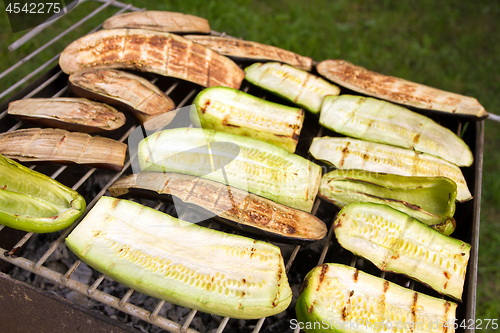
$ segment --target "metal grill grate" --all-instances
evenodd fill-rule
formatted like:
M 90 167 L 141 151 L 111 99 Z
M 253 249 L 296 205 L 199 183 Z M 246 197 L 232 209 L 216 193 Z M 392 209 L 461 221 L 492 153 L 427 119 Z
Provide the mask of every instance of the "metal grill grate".
M 166 302 L 159 300 L 152 312 L 131 303 L 129 299 L 135 291 L 130 289 L 121 299 L 98 289 L 105 277 L 102 273 L 91 285 L 79 282 L 71 277 L 81 262 L 77 259 L 65 273 L 60 273 L 43 265 L 63 242 L 65 238 L 114 182 L 130 169 L 131 162 L 136 156 L 129 156 L 123 169 L 116 173 L 108 173 L 110 179 L 91 200 L 87 207 L 84 215 L 69 228 L 63 231 L 40 258 L 34 261 L 15 254 L 33 237 L 33 233 L 27 233 L 11 248 L 4 248 L 0 243 L 0 259 L 88 297 L 171 332 L 198 332 L 190 327 L 198 312 L 192 309 L 183 324 L 173 321 L 158 314 Z M 479 215 L 481 188 L 483 136 L 483 122 L 467 124 L 467 119 L 457 119 L 444 116 L 440 118 L 433 117 L 434 119 L 449 127 L 463 137 L 475 154 L 475 169 L 464 170 L 465 177 L 470 187 L 474 187 L 475 200 L 458 206 L 456 215 L 458 227 L 456 237 L 473 244 L 464 293 L 464 303 L 459 305 L 457 319 L 475 319 L 475 308 Z M 332 205 L 317 199 L 313 208 L 313 214 L 317 215 L 321 205 L 322 211 L 319 217 L 325 221 L 329 229 L 326 239 L 322 241 L 319 253 L 308 267 L 294 265 L 295 259 L 311 246 L 287 246 L 279 244 L 284 253 L 289 253 L 288 258 L 285 257 L 287 274 L 292 271 L 298 272 L 299 281 L 316 263 L 320 265 L 324 262 L 342 262 L 408 287 L 434 296 L 438 295 L 428 288 L 412 281 L 393 274 L 381 273 L 368 262 L 341 249 L 337 242 L 333 238 L 333 223 L 337 209 Z M 35 96 L 46 97 L 57 97 L 66 93 L 65 74 L 58 68 L 51 69 L 39 79 L 16 95 L 13 99 L 28 98 Z M 198 86 L 177 80 L 154 77 L 151 81 L 161 87 L 176 103 L 179 108 L 189 103 L 200 90 Z M 115 1 L 101 1 L 102 5 L 91 13 L 11 67 L 0 74 L 0 79 L 37 55 L 66 34 L 109 6 L 121 8 L 116 14 L 129 10 L 136 11 L 141 9 Z M 81 167 L 69 166 L 60 166 L 49 176 L 54 179 L 65 177 L 65 184 L 77 190 L 95 174 L 96 168 L 86 168 L 83 173 Z M 48 68 L 58 58 L 58 54 L 47 62 L 0 94 L 1 99 L 29 81 L 35 76 Z M 332 133 L 320 127 L 314 119 L 310 124 L 305 124 L 301 140 L 309 141 L 314 137 Z M 7 103 L 4 103 L 0 115 L 0 131 L 13 131 L 26 125 L 20 122 L 13 122 L 7 115 Z M 42 31 L 46 25 L 33 30 L 10 47 L 15 49 L 24 42 Z M 128 128 L 118 133 L 116 139 L 125 142 L 136 126 L 127 121 Z M 265 326 L 266 317 L 256 321 L 249 321 L 254 333 L 260 332 Z M 262 91 L 245 84 L 242 89 L 266 99 L 266 95 Z M 216 332 L 223 332 L 230 319 L 226 317 L 221 320 Z M 308 144 L 303 144 L 299 154 L 311 158 L 307 153 Z M 71 172 L 78 168 L 80 176 L 76 179 Z M 159 209 L 168 203 L 158 202 L 154 208 Z M 99 30 L 100 25 L 89 32 Z M 284 320 L 293 319 L 288 315 Z M 36 164 L 31 169 L 40 168 Z M 4 226 L 0 225 L 0 233 Z M 73 184 L 68 184 L 68 178 Z M 276 100 L 274 96 L 268 98 Z

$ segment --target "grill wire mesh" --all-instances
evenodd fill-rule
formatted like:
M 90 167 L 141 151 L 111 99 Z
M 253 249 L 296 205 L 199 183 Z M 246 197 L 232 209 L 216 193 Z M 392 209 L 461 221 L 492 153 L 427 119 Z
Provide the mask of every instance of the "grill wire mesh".
M 47 260 L 64 245 L 65 238 L 114 182 L 124 174 L 131 173 L 131 162 L 136 156 L 127 156 L 124 168 L 118 173 L 81 166 L 30 165 L 31 169 L 44 173 L 81 193 L 87 201 L 87 207 L 84 215 L 69 228 L 53 236 L 46 251 L 34 261 L 24 256 L 23 251 L 29 243 L 43 236 L 27 232 L 13 247 L 6 248 L 0 243 L 0 259 L 52 282 L 77 292 L 100 303 L 104 304 L 170 332 L 198 332 L 192 325 L 194 318 L 205 315 L 191 309 L 182 323 L 168 318 L 160 314 L 166 302 L 155 299 L 155 305 L 152 310 L 133 304 L 131 297 L 139 292 L 130 289 L 122 296 L 115 296 L 103 291 L 102 283 L 110 279 L 93 270 L 91 283 L 83 283 L 71 277 L 81 263 L 75 256 L 67 272 L 59 272 L 46 265 Z M 310 269 L 325 262 L 334 262 L 346 264 L 414 290 L 438 297 L 442 297 L 427 287 L 402 276 L 390 273 L 381 272 L 372 264 L 341 248 L 334 238 L 332 225 L 338 208 L 317 198 L 312 212 L 326 223 L 329 230 L 325 240 L 303 246 L 277 244 L 282 250 L 288 277 L 294 296 L 292 303 L 287 311 L 270 319 L 250 320 L 236 324 L 229 318 L 212 318 L 219 324 L 211 332 L 300 332 L 298 328 L 294 331 L 290 327 L 290 320 L 294 318 L 294 305 L 303 279 Z M 457 319 L 474 319 L 477 260 L 477 235 L 474 228 L 478 228 L 482 153 L 482 143 L 477 145 L 478 138 L 482 140 L 482 124 L 467 123 L 464 119 L 430 116 L 463 137 L 476 155 L 476 168 L 463 171 L 470 188 L 475 188 L 475 200 L 457 206 L 456 218 L 458 224 L 456 237 L 473 244 L 464 293 L 464 303 L 458 305 Z M 178 108 L 188 105 L 202 88 L 193 84 L 169 78 L 155 76 L 142 73 L 173 99 Z M 67 95 L 66 81 L 67 77 L 57 66 L 48 71 L 22 98 L 39 97 L 58 97 Z M 333 132 L 321 128 L 312 114 L 307 114 L 297 150 L 298 155 L 311 159 L 307 152 L 313 138 L 322 135 L 336 136 Z M 130 5 L 111 1 L 103 1 L 101 6 L 67 30 L 74 29 L 105 8 L 112 5 L 121 8 L 116 14 L 131 10 L 141 10 Z M 5 108 L 0 110 L 0 133 L 30 126 L 9 117 Z M 53 60 L 58 58 L 59 54 L 8 89 L 0 94 L 0 99 L 32 79 L 37 74 L 47 69 Z M 127 115 L 127 123 L 111 137 L 125 143 L 136 127 L 134 121 Z M 249 85 L 245 82 L 242 86 L 242 90 L 262 98 L 285 104 L 289 103 Z M 47 45 L 64 36 L 69 31 L 65 31 L 0 75 L 0 79 L 45 49 Z M 176 214 L 171 203 L 136 199 L 134 200 L 171 214 Z M 228 232 L 236 232 L 211 221 L 207 221 L 203 225 Z M 328 166 L 323 166 L 325 172 L 331 170 Z M 0 224 L 0 232 L 6 228 Z M 90 32 L 98 30 L 99 26 Z

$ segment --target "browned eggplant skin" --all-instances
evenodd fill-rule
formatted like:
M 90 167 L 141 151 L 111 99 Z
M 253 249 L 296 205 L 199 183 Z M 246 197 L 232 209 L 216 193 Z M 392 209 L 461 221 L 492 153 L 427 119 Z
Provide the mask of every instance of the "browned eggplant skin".
M 478 117 L 480 119 L 488 116 L 488 114 L 482 105 L 474 98 L 453 93 L 441 90 L 395 77 L 385 75 L 371 71 L 343 60 L 326 60 L 319 63 L 316 67 L 318 72 L 327 79 L 354 91 L 400 104 L 412 106 L 416 108 Z
M 230 226 L 265 237 L 289 243 L 305 243 L 322 239 L 326 236 L 327 228 L 323 221 L 312 215 L 302 211 L 281 205 L 256 195 L 217 182 L 188 175 L 173 173 L 144 172 L 139 174 L 125 177 L 114 183 L 109 189 L 110 193 L 114 196 L 128 196 L 135 190 L 146 190 L 160 194 L 174 195 L 186 203 L 198 206 L 215 214 Z
M 6 157 L 22 162 L 55 162 L 65 164 L 79 164 L 120 171 L 123 167 L 127 148 L 126 144 L 108 138 L 100 137 L 94 137 L 85 133 L 71 132 L 59 129 L 50 129 L 30 128 L 4 133 L 0 133 L 0 153 Z
M 208 34 L 211 32 L 208 20 L 195 16 L 181 13 L 164 11 L 144 11 L 140 12 L 132 12 L 115 15 L 105 20 L 103 24 L 103 29 L 129 28 L 140 29 L 144 29 L 182 34 L 183 33 L 201 33 Z
M 89 69 L 69 75 L 68 84 L 70 92 L 75 95 L 98 101 L 126 109 L 133 114 L 141 124 L 156 117 L 170 112 L 175 109 L 175 105 L 173 101 L 155 85 L 143 78 L 126 72 L 110 69 Z M 172 112 L 171 121 L 174 117 L 176 112 Z
M 43 126 L 60 128 L 72 131 L 76 131 L 88 133 L 96 133 L 115 130 L 125 124 L 126 120 L 124 115 L 108 105 L 91 101 L 83 98 L 40 98 L 24 99 L 9 103 L 8 114 L 15 116 L 24 121 L 35 123 Z
M 259 43 L 251 41 L 247 41 L 233 38 L 214 36 L 188 35 L 184 37 L 208 47 L 213 50 L 221 54 L 232 57 L 263 61 L 276 61 L 288 64 L 297 68 L 307 71 L 311 71 L 312 67 L 312 58 L 299 55 L 290 51 L 273 46 Z
M 199 44 L 174 34 L 138 29 L 112 29 L 103 30 L 84 36 L 68 45 L 62 53 L 59 59 L 60 68 L 68 75 L 88 68 L 124 68 L 156 73 L 162 75 L 187 80 L 205 87 L 216 86 L 224 86 L 239 89 L 245 75 L 242 69 L 228 58 Z

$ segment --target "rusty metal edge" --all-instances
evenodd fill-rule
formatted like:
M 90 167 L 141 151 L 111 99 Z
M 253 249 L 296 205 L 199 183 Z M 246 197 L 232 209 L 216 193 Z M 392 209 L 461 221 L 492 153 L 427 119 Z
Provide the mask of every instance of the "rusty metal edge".
M 25 327 L 29 325 L 33 326 L 33 332 L 41 329 L 40 323 L 52 322 L 52 327 L 60 327 L 64 332 L 64 328 L 73 327 L 74 322 L 79 322 L 81 327 L 85 327 L 84 332 L 104 332 L 127 333 L 139 333 L 140 331 L 117 320 L 95 311 L 93 311 L 84 306 L 70 301 L 62 297 L 34 287 L 24 282 L 14 279 L 8 275 L 0 272 L 0 298 L 4 301 L 15 297 L 19 302 L 9 302 L 7 307 L 3 309 L 0 317 L 7 316 L 8 320 L 0 320 L 0 330 L 10 327 Z M 43 307 L 30 307 L 29 304 L 33 303 L 36 299 L 38 304 L 43 304 Z M 72 316 L 67 316 L 69 307 Z M 55 321 L 62 318 L 63 316 L 64 321 Z M 28 323 L 39 323 L 34 325 Z M 19 297 L 20 293 L 24 297 Z

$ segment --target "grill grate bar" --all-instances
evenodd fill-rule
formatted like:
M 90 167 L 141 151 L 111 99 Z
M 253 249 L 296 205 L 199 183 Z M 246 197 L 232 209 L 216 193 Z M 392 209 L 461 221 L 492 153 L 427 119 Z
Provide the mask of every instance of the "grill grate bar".
M 53 179 L 57 178 L 67 167 L 65 164 L 64 166 L 62 166 L 51 175 L 50 177 Z
M 222 333 L 230 318 L 228 317 L 224 317 L 224 318 L 220 324 L 216 332 L 217 333 Z
M 159 312 L 162 308 L 165 303 L 165 301 L 164 300 L 160 300 L 160 301 L 157 305 L 152 313 L 151 312 L 150 319 L 153 320 L 157 317 Z
M 104 280 L 105 276 L 104 274 L 101 274 L 91 286 L 87 289 L 87 293 L 88 295 L 92 295 L 103 280 Z
M 29 239 L 33 234 L 33 232 L 28 232 L 27 234 L 23 236 L 23 237 L 8 253 L 7 256 L 11 256 L 21 248 Z
M 128 302 L 129 298 L 130 298 L 134 291 L 134 290 L 130 288 L 127 292 L 122 298 L 119 302 L 118 305 L 121 307 L 125 306 Z
M 76 23 L 71 26 L 36 50 L 31 53 L 9 68 L 0 74 L 0 79 L 1 79 L 8 74 L 28 61 L 37 55 L 51 45 L 88 20 L 106 8 L 111 5 L 112 1 L 108 1 L 86 16 Z
M 62 281 L 68 280 L 72 274 L 73 274 L 76 269 L 81 263 L 81 261 L 80 260 L 76 260 L 75 262 L 68 270 L 60 279 Z
M 325 240 L 325 244 L 323 248 L 322 252 L 318 261 L 318 265 L 322 265 L 323 264 L 327 253 L 329 248 L 330 243 L 332 238 L 334 227 L 335 217 L 332 221 L 331 225 L 326 238 Z
M 258 322 L 256 326 L 252 332 L 253 333 L 258 333 L 262 327 L 264 322 L 266 318 L 265 316 L 265 318 L 261 318 Z
M 195 316 L 197 312 L 197 310 L 192 309 L 187 318 L 180 331 L 182 333 L 186 332 L 186 331 L 190 325 Z

